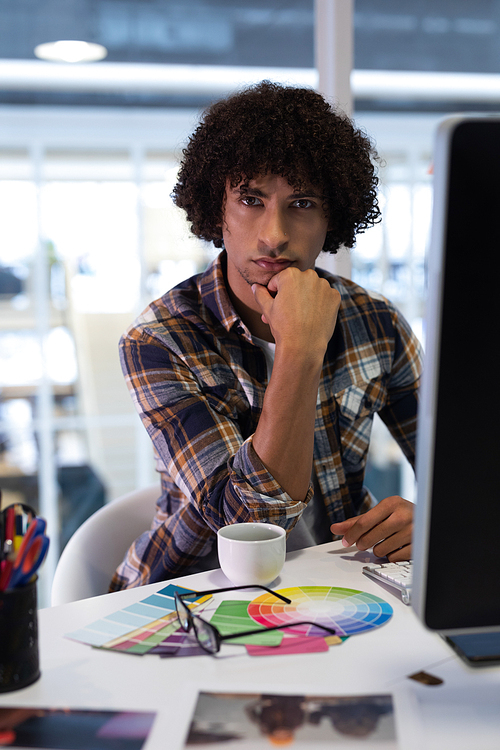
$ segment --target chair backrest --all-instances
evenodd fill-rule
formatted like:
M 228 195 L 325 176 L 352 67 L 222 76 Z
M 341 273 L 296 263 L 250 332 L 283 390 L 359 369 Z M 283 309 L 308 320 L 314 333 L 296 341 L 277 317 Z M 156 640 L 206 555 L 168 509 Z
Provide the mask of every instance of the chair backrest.
M 143 532 L 150 529 L 155 512 L 155 504 L 160 495 L 160 489 L 158 484 L 131 492 L 105 505 L 88 518 L 76 531 L 66 545 L 57 564 L 51 591 L 51 602 L 53 606 L 107 593 L 112 576 L 132 542 Z

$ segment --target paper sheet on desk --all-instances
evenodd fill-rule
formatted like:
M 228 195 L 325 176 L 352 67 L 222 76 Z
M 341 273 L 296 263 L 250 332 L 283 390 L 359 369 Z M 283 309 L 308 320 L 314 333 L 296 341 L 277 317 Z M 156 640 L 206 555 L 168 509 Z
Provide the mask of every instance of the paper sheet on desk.
M 280 644 L 283 638 L 283 632 L 278 630 L 266 631 L 265 626 L 257 623 L 248 614 L 249 601 L 232 600 L 228 600 L 220 603 L 210 621 L 219 631 L 221 635 L 228 635 L 251 630 L 256 630 L 262 627 L 262 633 L 250 636 L 230 640 L 231 645 L 240 644 L 251 644 L 272 646 L 276 646 Z
M 300 636 L 285 638 L 278 647 L 263 646 L 248 644 L 246 647 L 247 651 L 250 656 L 293 655 L 292 654 L 314 653 L 328 651 L 329 646 L 325 639 L 320 637 Z

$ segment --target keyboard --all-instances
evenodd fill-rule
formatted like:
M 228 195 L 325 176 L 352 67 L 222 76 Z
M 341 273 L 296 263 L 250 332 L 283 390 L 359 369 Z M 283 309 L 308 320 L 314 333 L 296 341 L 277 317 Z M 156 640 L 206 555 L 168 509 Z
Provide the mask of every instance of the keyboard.
M 412 579 L 412 561 L 401 562 L 391 563 L 392 562 L 370 564 L 363 567 L 363 573 L 377 581 L 396 588 L 400 591 L 402 600 L 405 604 L 409 605 L 411 601 Z

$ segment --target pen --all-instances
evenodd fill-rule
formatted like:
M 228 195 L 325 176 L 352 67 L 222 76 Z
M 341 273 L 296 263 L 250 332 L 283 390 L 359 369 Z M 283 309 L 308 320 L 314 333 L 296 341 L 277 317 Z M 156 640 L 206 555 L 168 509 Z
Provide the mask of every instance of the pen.
M 21 505 L 15 505 L 15 525 L 13 541 L 13 550 L 16 554 L 19 551 L 25 531 L 24 525 L 25 514 Z
M 3 550 L 4 544 L 4 516 L 3 512 L 0 511 L 0 563 L 3 562 L 4 558 L 4 554 Z M 0 494 L 0 500 L 1 498 L 1 492 Z
M 13 565 L 11 561 L 6 559 L 1 561 L 0 568 L 0 592 L 6 589 L 11 576 Z
M 12 552 L 14 535 L 15 527 L 15 509 L 13 506 L 9 506 L 5 511 L 6 518 L 5 519 L 5 525 L 4 542 L 3 549 L 4 557 L 9 558 Z

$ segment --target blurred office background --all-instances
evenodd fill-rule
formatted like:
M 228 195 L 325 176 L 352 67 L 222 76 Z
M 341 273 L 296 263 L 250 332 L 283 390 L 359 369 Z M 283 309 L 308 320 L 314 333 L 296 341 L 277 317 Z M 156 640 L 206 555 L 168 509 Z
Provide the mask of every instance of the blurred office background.
M 186 277 L 205 268 L 215 249 L 190 237 L 187 225 L 169 198 L 183 145 L 205 105 L 243 84 L 266 78 L 316 87 L 335 98 L 373 138 L 383 159 L 380 174 L 384 222 L 360 237 L 355 251 L 319 262 L 387 295 L 402 309 L 423 341 L 425 336 L 426 256 L 432 200 L 432 143 L 436 123 L 449 112 L 497 111 L 500 99 L 500 0 L 208 0 L 2 0 L 0 7 L 0 483 L 3 504 L 20 500 L 32 504 L 49 520 L 53 548 L 42 579 L 41 600 L 45 604 L 58 554 L 75 528 L 103 503 L 156 480 L 150 442 L 134 411 L 120 372 L 117 351 L 118 337 L 147 303 Z M 385 430 L 377 422 L 367 479 L 376 496 L 400 493 L 413 500 L 413 476 Z M 60 62 L 39 45 L 60 40 L 80 40 L 97 45 L 97 60 L 81 62 L 80 50 L 63 50 Z

